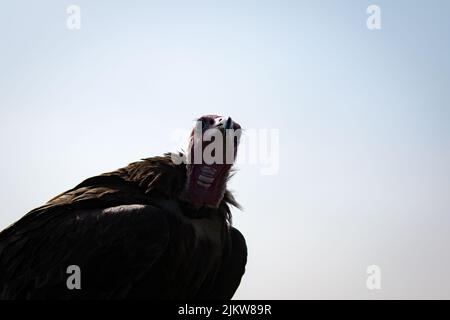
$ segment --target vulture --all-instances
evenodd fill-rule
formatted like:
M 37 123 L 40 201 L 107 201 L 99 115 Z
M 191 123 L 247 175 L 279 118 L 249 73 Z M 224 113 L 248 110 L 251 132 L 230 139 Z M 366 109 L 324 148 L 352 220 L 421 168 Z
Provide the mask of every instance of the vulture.
M 240 207 L 227 187 L 227 182 L 234 172 L 232 168 L 238 148 L 241 126 L 229 117 L 207 115 L 199 118 L 189 137 L 189 146 L 186 152 L 172 153 L 140 160 L 115 171 L 88 178 L 73 188 L 55 197 L 43 205 L 31 211 L 0 233 L 0 299 L 161 299 L 165 300 L 196 299 L 228 300 L 232 298 L 241 281 L 247 261 L 247 246 L 243 235 L 232 226 L 231 206 Z M 232 136 L 231 143 L 218 140 L 219 134 L 207 137 L 208 132 L 217 132 L 225 136 Z

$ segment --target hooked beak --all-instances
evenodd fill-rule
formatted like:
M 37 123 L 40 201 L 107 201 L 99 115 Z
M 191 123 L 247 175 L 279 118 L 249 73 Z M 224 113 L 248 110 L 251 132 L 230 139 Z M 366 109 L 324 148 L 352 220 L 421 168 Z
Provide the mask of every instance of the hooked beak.
M 223 118 L 219 120 L 218 126 L 222 126 L 224 130 L 230 129 L 237 130 L 241 128 L 239 124 L 233 121 L 231 117 L 221 117 Z

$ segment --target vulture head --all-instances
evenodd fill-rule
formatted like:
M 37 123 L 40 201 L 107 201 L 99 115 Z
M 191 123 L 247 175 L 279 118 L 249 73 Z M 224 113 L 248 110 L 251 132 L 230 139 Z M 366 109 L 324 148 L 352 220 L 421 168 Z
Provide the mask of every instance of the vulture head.
M 203 207 L 208 207 L 217 208 L 222 200 L 226 189 L 226 183 L 230 175 L 230 171 L 235 161 L 241 133 L 241 126 L 229 117 L 214 115 L 205 115 L 196 120 L 196 124 L 191 133 L 189 140 L 189 147 L 186 155 L 187 165 L 187 178 L 185 187 L 182 194 L 182 198 L 198 208 Z

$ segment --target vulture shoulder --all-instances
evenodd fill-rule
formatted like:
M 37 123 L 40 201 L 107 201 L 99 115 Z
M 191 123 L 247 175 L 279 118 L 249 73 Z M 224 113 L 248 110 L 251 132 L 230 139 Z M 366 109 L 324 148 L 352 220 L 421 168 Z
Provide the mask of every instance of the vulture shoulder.
M 167 213 L 150 205 L 126 205 L 101 209 L 79 209 L 71 210 L 65 207 L 56 207 L 47 212 L 42 212 L 42 219 L 34 219 L 24 226 L 10 232 L 9 237 L 0 238 L 0 266 L 2 270 L 0 274 L 0 297 L 4 299 L 27 299 L 102 298 L 106 299 L 126 297 L 135 286 L 167 249 L 170 231 Z M 81 269 L 81 290 L 68 290 L 66 283 L 69 276 L 66 269 L 73 264 Z

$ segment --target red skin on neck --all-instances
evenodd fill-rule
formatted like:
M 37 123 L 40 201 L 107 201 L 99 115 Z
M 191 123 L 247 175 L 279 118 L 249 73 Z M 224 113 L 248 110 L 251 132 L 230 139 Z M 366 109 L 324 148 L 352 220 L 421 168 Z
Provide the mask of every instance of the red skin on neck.
M 200 118 L 198 124 L 191 132 L 188 158 L 191 162 L 187 164 L 187 179 L 185 188 L 181 196 L 182 199 L 192 204 L 194 207 L 199 208 L 204 206 L 216 208 L 218 207 L 225 193 L 226 183 L 232 164 L 226 162 L 227 158 L 223 159 L 223 163 L 206 164 L 201 157 L 205 147 L 209 142 L 204 143 L 203 138 L 206 131 L 211 128 L 221 130 L 225 139 L 225 131 L 229 129 L 240 130 L 240 125 L 228 119 L 231 123 L 229 128 L 224 122 L 224 117 L 213 115 L 208 115 Z M 237 144 L 233 146 L 233 163 L 237 150 Z M 211 183 L 204 183 L 204 179 L 200 175 L 207 176 L 206 180 L 213 179 Z M 200 163 L 194 163 L 198 161 L 194 156 L 200 157 Z M 224 141 L 224 148 L 226 147 L 225 140 Z
M 214 164 L 210 165 L 202 164 L 190 164 L 188 168 L 188 172 L 186 188 L 181 197 L 193 205 L 198 208 L 205 206 L 217 208 L 222 200 L 225 191 L 226 181 L 229 172 L 231 168 L 232 164 Z M 214 180 L 210 186 L 205 186 L 198 183 L 202 171 L 202 167 L 208 167 L 217 170 L 214 176 Z

